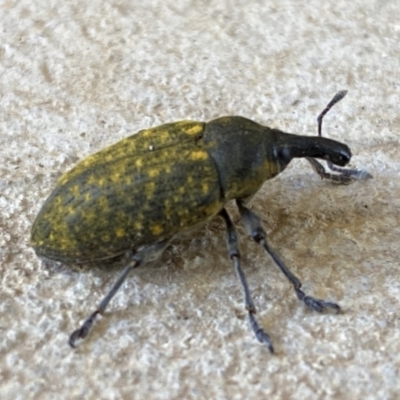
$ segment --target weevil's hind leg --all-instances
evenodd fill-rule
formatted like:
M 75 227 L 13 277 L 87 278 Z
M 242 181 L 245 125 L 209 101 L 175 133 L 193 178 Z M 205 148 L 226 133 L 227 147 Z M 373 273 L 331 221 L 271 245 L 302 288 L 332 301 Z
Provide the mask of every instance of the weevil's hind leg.
M 114 296 L 121 286 L 130 272 L 141 264 L 141 259 L 132 259 L 124 269 L 112 287 L 100 303 L 98 307 L 85 321 L 80 328 L 76 330 L 71 334 L 69 339 L 69 343 L 72 348 L 77 348 L 77 340 L 82 340 L 87 337 L 96 319 L 97 315 L 104 313 L 110 301 Z
M 333 174 L 326 172 L 324 167 L 321 163 L 314 159 L 310 158 L 306 158 L 313 168 L 316 173 L 323 179 L 327 179 L 337 184 L 344 184 L 346 185 L 358 180 L 364 180 L 371 179 L 373 176 L 366 171 L 357 169 L 349 169 L 338 167 L 331 163 L 332 162 L 327 161 L 327 165 L 330 170 L 337 173 Z M 318 136 L 322 137 L 322 124 L 323 118 L 332 107 L 334 105 L 345 97 L 348 91 L 344 90 L 336 93 L 335 95 L 325 108 L 319 115 L 317 119 L 318 125 Z
M 240 264 L 240 254 L 237 233 L 229 215 L 224 208 L 220 213 L 220 215 L 225 221 L 227 229 L 227 242 L 229 257 L 233 261 L 236 274 L 242 286 L 244 297 L 245 306 L 248 312 L 249 321 L 252 329 L 256 337 L 261 343 L 265 343 L 272 354 L 274 351 L 270 337 L 259 325 L 255 317 L 256 311 L 248 286 L 246 278 Z
M 321 312 L 328 308 L 332 309 L 339 313 L 340 308 L 337 304 L 323 300 L 314 298 L 305 294 L 301 289 L 302 285 L 300 281 L 288 268 L 278 256 L 270 247 L 267 241 L 266 233 L 263 227 L 262 227 L 260 218 L 253 212 L 249 209 L 241 202 L 237 201 L 238 208 L 241 215 L 242 221 L 250 235 L 255 241 L 264 247 L 276 264 L 293 286 L 299 300 L 303 301 L 308 307 L 313 309 L 318 312 Z
M 306 158 L 313 168 L 316 173 L 323 179 L 329 180 L 336 184 L 340 184 L 347 185 L 353 183 L 354 181 L 371 179 L 373 177 L 367 171 L 356 169 L 349 169 L 338 167 L 331 163 L 327 161 L 328 167 L 331 171 L 337 172 L 333 174 L 326 171 L 324 166 L 318 161 L 312 158 Z
M 129 273 L 135 268 L 148 261 L 156 259 L 162 252 L 168 244 L 170 240 L 166 240 L 147 247 L 140 251 L 131 255 L 128 263 L 119 276 L 117 280 L 99 304 L 98 308 L 87 318 L 80 328 L 74 331 L 69 338 L 69 343 L 72 348 L 77 348 L 77 340 L 82 340 L 87 337 L 94 323 L 97 316 L 104 313 L 109 303 L 124 282 Z

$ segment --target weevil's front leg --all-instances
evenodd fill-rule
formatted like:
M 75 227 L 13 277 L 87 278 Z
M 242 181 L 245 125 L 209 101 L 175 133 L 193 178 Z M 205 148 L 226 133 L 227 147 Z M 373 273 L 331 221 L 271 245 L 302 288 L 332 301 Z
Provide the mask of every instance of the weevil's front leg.
M 248 286 L 246 278 L 240 264 L 240 254 L 236 230 L 227 211 L 224 208 L 220 213 L 220 215 L 225 221 L 227 229 L 227 242 L 229 257 L 233 261 L 236 274 L 242 286 L 244 297 L 245 306 L 248 312 L 249 321 L 252 329 L 255 335 L 260 342 L 266 344 L 272 354 L 274 351 L 270 337 L 259 325 L 255 317 L 256 311 Z
M 331 163 L 332 162 L 327 162 L 328 168 L 332 171 L 337 172 L 334 174 L 325 171 L 325 167 L 321 163 L 315 159 L 307 157 L 306 159 L 311 165 L 316 173 L 323 179 L 327 179 L 337 184 L 343 184 L 345 185 L 353 183 L 354 181 L 371 179 L 373 177 L 367 171 L 356 169 L 349 169 L 338 167 Z
M 335 165 L 328 161 L 327 164 L 329 169 L 334 172 L 337 172 L 337 174 L 333 174 L 326 172 L 324 166 L 318 161 L 312 158 L 306 158 L 313 168 L 316 173 L 323 179 L 327 179 L 337 184 L 343 184 L 347 185 L 357 180 L 366 180 L 373 177 L 367 171 L 355 169 L 347 169 L 335 166 Z M 347 92 L 345 89 L 336 93 L 335 95 L 325 108 L 319 115 L 317 119 L 318 125 L 318 136 L 322 137 L 322 126 L 323 118 L 332 107 L 334 105 L 341 100 L 346 96 Z
M 119 276 L 117 280 L 102 300 L 95 311 L 87 318 L 81 326 L 70 335 L 69 343 L 72 348 L 76 348 L 79 340 L 82 340 L 87 337 L 94 323 L 97 316 L 104 314 L 105 311 L 109 303 L 124 282 L 131 271 L 146 262 L 156 259 L 162 252 L 168 244 L 170 240 L 168 239 L 146 247 L 141 251 L 130 255 L 128 263 Z
M 300 281 L 286 266 L 278 256 L 270 247 L 267 241 L 266 233 L 263 227 L 262 227 L 260 218 L 253 212 L 244 205 L 241 201 L 237 201 L 238 208 L 243 222 L 250 235 L 256 242 L 263 246 L 283 273 L 292 284 L 299 300 L 303 301 L 307 306 L 321 313 L 325 308 L 330 308 L 339 312 L 341 308 L 337 304 L 323 300 L 314 298 L 305 294 L 301 289 L 302 285 Z

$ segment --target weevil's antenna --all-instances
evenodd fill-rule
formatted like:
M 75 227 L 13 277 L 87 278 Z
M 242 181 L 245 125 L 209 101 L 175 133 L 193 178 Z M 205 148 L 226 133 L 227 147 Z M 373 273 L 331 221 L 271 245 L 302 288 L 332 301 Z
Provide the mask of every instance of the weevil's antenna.
M 335 95 L 325 108 L 319 115 L 317 118 L 318 124 L 318 136 L 322 136 L 322 122 L 323 118 L 332 107 L 346 96 L 347 92 L 347 90 L 338 91 Z

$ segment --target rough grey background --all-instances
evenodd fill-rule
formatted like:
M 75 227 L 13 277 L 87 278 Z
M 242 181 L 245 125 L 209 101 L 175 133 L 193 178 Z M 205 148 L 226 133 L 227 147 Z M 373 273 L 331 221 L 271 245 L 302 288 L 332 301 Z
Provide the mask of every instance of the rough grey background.
M 399 282 L 400 162 L 399 128 L 400 84 L 400 1 L 363 1 L 227 0 L 73 1 L 7 0 L 0 2 L 0 278 L 0 395 L 1 399 L 267 399 L 394 399 L 400 397 L 400 286 Z M 375 175 L 373 180 L 341 188 L 320 180 L 305 161 L 295 161 L 281 176 L 265 184 L 251 205 L 262 216 L 272 244 L 303 282 L 307 292 L 342 304 L 342 315 L 317 315 L 298 302 L 291 288 L 263 251 L 242 233 L 243 262 L 263 327 L 271 334 L 277 351 L 273 357 L 255 340 L 244 317 L 241 291 L 226 254 L 223 224 L 218 219 L 195 232 L 178 237 L 159 263 L 132 274 L 86 342 L 76 352 L 67 347 L 68 336 L 84 319 L 113 282 L 118 271 L 93 270 L 83 273 L 41 262 L 29 246 L 29 230 L 38 210 L 60 175 L 85 156 L 143 128 L 180 119 L 208 120 L 218 116 L 237 114 L 292 132 L 315 135 L 317 115 L 338 89 L 349 89 L 349 95 L 326 117 L 324 135 L 348 143 L 354 154 L 353 163 Z

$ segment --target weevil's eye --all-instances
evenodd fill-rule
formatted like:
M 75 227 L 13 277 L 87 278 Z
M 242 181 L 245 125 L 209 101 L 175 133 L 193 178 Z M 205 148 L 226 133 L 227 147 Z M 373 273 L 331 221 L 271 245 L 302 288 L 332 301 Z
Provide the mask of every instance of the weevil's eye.
M 324 157 L 327 160 L 332 162 L 337 165 L 341 166 L 345 166 L 350 161 L 351 155 L 350 151 L 347 151 L 347 148 L 346 151 L 342 151 L 331 154 Z
M 278 155 L 276 158 L 283 162 L 288 163 L 291 161 L 292 157 L 292 155 L 289 148 L 287 147 L 283 147 L 277 151 Z

